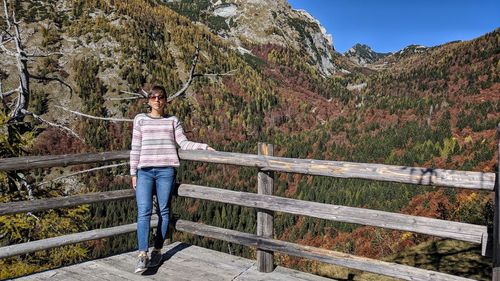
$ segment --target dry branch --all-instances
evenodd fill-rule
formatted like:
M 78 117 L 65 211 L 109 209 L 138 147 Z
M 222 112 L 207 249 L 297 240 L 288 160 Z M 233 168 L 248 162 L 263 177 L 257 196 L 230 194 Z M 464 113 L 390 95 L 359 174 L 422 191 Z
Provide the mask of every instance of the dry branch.
M 68 112 L 84 117 L 92 119 L 108 121 L 119 122 L 133 122 L 133 119 L 115 118 L 100 117 L 82 113 L 80 112 L 74 111 L 61 106 L 57 106 L 57 104 L 55 107 L 59 108 Z
M 10 16 L 6 0 L 4 0 L 3 4 L 6 26 L 4 33 L 1 37 L 0 46 L 3 51 L 8 55 L 15 57 L 17 67 L 19 74 L 19 80 L 18 93 L 18 97 L 14 106 L 10 114 L 12 120 L 17 119 L 16 121 L 20 120 L 25 115 L 20 111 L 26 110 L 28 106 L 30 89 L 29 88 L 29 73 L 27 64 L 28 58 L 26 57 L 26 53 L 22 44 L 21 34 L 19 28 L 20 21 L 16 21 L 16 15 L 15 10 L 12 11 L 12 15 Z M 11 41 L 13 41 L 15 45 L 15 51 L 8 49 L 5 44 Z M 8 91 L 9 95 L 17 91 Z M 11 28 L 15 31 L 11 33 Z M 5 92 L 2 96 L 6 96 Z
M 38 115 L 26 110 L 21 110 L 21 113 L 24 115 L 30 115 L 34 117 L 35 119 L 48 125 L 54 127 L 58 128 L 66 132 L 75 137 L 81 141 L 84 142 L 84 139 L 71 129 L 63 125 L 52 122 L 45 119 Z
M 204 77 L 202 76 L 208 77 L 212 76 L 216 77 L 229 76 L 235 75 L 233 74 L 237 71 L 236 70 L 232 70 L 224 73 L 198 73 L 193 75 L 193 77 Z
M 124 97 L 120 98 L 106 98 L 106 100 L 116 101 L 123 100 L 128 100 L 143 99 L 143 97 Z
M 169 97 L 168 96 L 167 102 L 169 102 L 181 95 L 187 90 L 189 86 L 192 82 L 195 68 L 198 60 L 200 47 L 197 45 L 195 47 L 195 52 L 192 59 L 191 69 L 190 70 L 188 80 L 186 81 L 181 89 L 173 95 Z
M 35 58 L 42 57 L 47 57 L 57 55 L 65 55 L 61 52 L 54 52 L 50 53 L 38 53 L 28 54 L 25 56 L 29 57 L 33 57 Z
M 20 91 L 20 87 L 10 90 L 6 92 L 2 92 L 1 86 L 0 88 L 0 98 L 4 99 L 5 98 L 13 94 L 13 93 L 18 92 Z
M 109 165 L 102 166 L 84 170 L 73 173 L 67 175 L 61 176 L 51 180 L 42 182 L 38 184 L 38 186 L 42 186 L 49 183 L 61 180 L 62 179 L 71 177 L 76 176 L 82 174 L 91 172 L 105 169 L 117 167 L 130 164 L 127 162 L 125 163 L 121 163 Z
M 70 90 L 70 98 L 72 95 L 73 91 L 72 87 L 61 79 L 57 77 L 55 77 L 39 76 L 30 74 L 30 76 L 28 77 L 35 79 L 45 82 L 46 81 L 56 81 L 65 86 Z

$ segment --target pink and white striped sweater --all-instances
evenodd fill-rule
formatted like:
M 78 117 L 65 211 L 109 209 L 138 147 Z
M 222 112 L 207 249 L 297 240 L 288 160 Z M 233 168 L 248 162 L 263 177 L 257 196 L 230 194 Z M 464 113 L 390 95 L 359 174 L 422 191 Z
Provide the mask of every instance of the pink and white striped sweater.
M 151 117 L 146 114 L 142 113 L 137 115 L 134 119 L 132 140 L 130 156 L 130 175 L 136 175 L 138 169 L 145 167 L 166 167 L 171 166 L 178 167 L 180 164 L 176 144 L 177 143 L 182 150 L 205 150 L 209 147 L 207 144 L 192 142 L 187 140 L 180 122 L 176 116 L 156 118 Z

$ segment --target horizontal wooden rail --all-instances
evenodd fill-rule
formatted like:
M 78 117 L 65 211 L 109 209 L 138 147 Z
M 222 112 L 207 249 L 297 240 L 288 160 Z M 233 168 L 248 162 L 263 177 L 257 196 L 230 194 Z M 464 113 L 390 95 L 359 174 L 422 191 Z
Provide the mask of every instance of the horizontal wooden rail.
M 93 230 L 45 239 L 19 244 L 2 247 L 0 249 L 0 258 L 5 258 L 37 251 L 50 249 L 52 248 L 98 239 L 128 233 L 135 232 L 138 224 L 134 223 L 109 228 Z M 156 227 L 159 220 L 155 219 L 151 221 L 151 227 Z
M 97 153 L 71 154 L 42 156 L 33 156 L 9 158 L 0 159 L 0 171 L 25 170 L 39 168 L 43 168 L 65 166 L 82 164 L 101 163 L 103 162 L 129 160 L 130 151 L 124 150 L 126 151 L 117 151 Z
M 290 158 L 254 155 L 249 154 L 195 150 L 179 150 L 180 159 L 233 165 L 257 167 L 264 170 L 296 173 L 344 178 L 353 178 L 413 184 L 464 188 L 494 191 L 495 173 L 488 173 L 450 170 L 375 164 Z M 35 156 L 0 159 L 0 171 L 22 170 L 49 167 L 123 160 L 129 160 L 129 151 L 119 151 L 93 154 Z
M 464 278 L 438 272 L 421 269 L 404 265 L 370 259 L 324 249 L 296 244 L 259 236 L 252 234 L 201 224 L 183 220 L 176 221 L 176 230 L 202 236 L 226 241 L 247 246 L 254 247 L 264 250 L 275 251 L 294 256 L 301 257 L 355 269 L 408 280 L 418 280 L 422 281 L 437 280 L 445 280 L 470 281 L 471 279 Z
M 343 178 L 353 178 L 404 183 L 425 185 L 466 188 L 493 191 L 495 183 L 495 173 L 489 173 L 449 170 L 376 164 L 304 159 L 288 158 L 224 152 L 194 151 L 179 151 L 180 159 L 198 161 L 245 166 L 253 166 L 258 167 L 264 170 L 295 173 Z
M 86 204 L 116 200 L 125 199 L 130 199 L 135 197 L 135 192 L 131 189 L 126 190 L 120 190 L 114 191 L 93 193 L 78 195 L 41 199 L 26 201 L 9 202 L 0 204 L 0 215 L 5 215 L 28 212 L 33 212 L 45 210 L 76 206 Z
M 181 184 L 178 191 L 179 196 L 202 199 L 264 209 L 301 215 L 336 221 L 360 224 L 425 234 L 455 239 L 475 243 L 486 243 L 488 234 L 486 226 L 477 225 L 429 218 L 367 209 L 333 205 L 307 201 L 285 198 L 276 196 L 255 194 L 194 185 Z

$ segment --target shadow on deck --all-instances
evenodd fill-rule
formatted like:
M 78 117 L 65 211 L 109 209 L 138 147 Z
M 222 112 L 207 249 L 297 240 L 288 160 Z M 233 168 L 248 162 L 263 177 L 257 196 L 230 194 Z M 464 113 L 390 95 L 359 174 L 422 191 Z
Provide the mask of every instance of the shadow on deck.
M 64 280 L 82 280 L 86 281 L 95 280 L 142 280 L 211 281 L 232 280 L 249 281 L 264 280 L 268 281 L 279 280 L 296 281 L 294 280 L 322 281 L 333 280 L 302 272 L 278 266 L 272 273 L 262 273 L 257 270 L 256 261 L 192 245 L 176 242 L 165 247 L 164 260 L 159 267 L 149 269 L 141 274 L 134 274 L 136 259 L 136 252 L 131 252 L 95 260 L 21 277 L 13 280 L 49 280 L 53 281 Z

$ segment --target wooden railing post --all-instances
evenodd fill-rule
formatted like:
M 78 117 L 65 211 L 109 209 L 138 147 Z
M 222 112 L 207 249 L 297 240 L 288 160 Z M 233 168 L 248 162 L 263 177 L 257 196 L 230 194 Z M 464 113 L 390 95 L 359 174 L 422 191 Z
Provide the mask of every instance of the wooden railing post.
M 494 214 L 493 229 L 494 227 L 493 240 L 493 264 L 492 281 L 500 281 L 500 189 L 500 129 L 500 122 L 497 127 L 498 133 L 498 149 L 497 170 L 495 190 Z
M 257 235 L 272 239 L 274 232 L 273 220 L 275 212 L 266 210 L 259 209 L 257 213 Z M 257 249 L 257 267 L 260 272 L 272 272 L 274 269 L 273 252 L 265 250 Z M 271 195 L 273 194 L 273 182 L 274 172 L 265 172 L 260 170 L 258 173 L 258 194 Z M 272 144 L 260 143 L 258 145 L 258 154 L 260 155 L 273 156 L 273 148 Z

